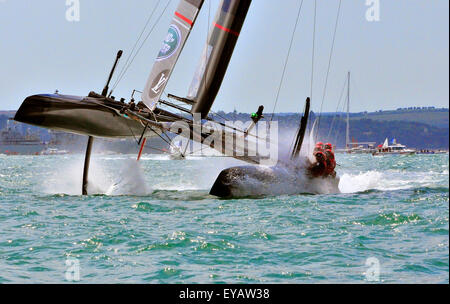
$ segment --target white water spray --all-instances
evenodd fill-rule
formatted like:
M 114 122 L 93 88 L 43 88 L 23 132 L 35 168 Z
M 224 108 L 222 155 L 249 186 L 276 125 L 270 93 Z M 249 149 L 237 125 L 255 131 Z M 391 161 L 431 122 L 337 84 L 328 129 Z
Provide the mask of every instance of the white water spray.
M 129 195 L 143 196 L 151 194 L 151 190 L 146 184 L 142 170 L 138 162 L 131 159 L 113 160 L 114 168 L 106 166 L 106 163 L 99 158 L 93 157 L 91 160 L 88 183 L 88 195 L 101 195 L 101 194 L 114 196 Z M 54 167 L 54 171 L 50 173 L 50 176 L 44 186 L 44 192 L 50 194 L 81 195 L 83 167 L 84 162 L 81 158 L 70 162 L 68 161 L 60 162 L 58 166 Z

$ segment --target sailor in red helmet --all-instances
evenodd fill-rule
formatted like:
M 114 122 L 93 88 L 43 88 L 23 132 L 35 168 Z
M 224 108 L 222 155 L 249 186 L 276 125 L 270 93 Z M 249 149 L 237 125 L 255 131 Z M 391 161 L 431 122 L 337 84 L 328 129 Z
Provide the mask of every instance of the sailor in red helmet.
M 327 143 L 324 147 L 325 150 L 324 153 L 326 157 L 327 170 L 326 171 L 325 175 L 327 175 L 335 177 L 336 175 L 335 169 L 336 167 L 336 163 L 335 156 L 333 151 L 333 147 L 331 143 Z
M 316 149 L 318 149 L 322 151 L 323 153 L 324 149 L 324 144 L 322 142 L 318 142 L 316 145 Z
M 327 161 L 326 156 L 324 152 L 324 144 L 320 142 L 316 144 L 316 146 L 314 150 L 315 163 L 312 164 L 309 169 L 310 174 L 314 177 L 321 177 L 325 176 L 328 170 L 327 167 Z

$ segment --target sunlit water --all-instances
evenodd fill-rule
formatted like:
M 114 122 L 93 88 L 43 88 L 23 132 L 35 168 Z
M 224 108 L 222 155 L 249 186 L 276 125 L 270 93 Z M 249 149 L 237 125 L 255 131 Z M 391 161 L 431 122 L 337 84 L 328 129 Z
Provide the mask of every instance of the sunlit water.
M 366 283 L 373 278 L 366 263 L 372 257 L 380 263 L 380 283 L 449 283 L 449 155 L 373 157 L 369 155 L 338 155 L 341 195 L 290 195 L 252 199 L 220 200 L 207 194 L 220 170 L 239 162 L 222 158 L 191 158 L 185 161 L 171 161 L 163 156 L 145 156 L 139 166 L 134 160 L 136 156 L 94 156 L 91 168 L 90 192 L 100 194 L 80 197 L 82 156 L 0 156 L 0 283 L 67 283 L 67 258 L 76 258 L 80 262 L 80 283 Z

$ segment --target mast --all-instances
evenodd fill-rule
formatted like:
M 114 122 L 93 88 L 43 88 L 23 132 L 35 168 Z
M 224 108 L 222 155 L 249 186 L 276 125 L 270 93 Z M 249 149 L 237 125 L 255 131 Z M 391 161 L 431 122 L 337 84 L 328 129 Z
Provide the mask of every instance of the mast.
M 349 149 L 350 139 L 350 75 L 351 75 L 349 70 L 348 75 L 348 81 L 347 100 L 347 118 L 346 135 L 346 149 Z
M 102 92 L 102 96 L 107 96 L 109 88 L 109 85 L 118 63 L 123 53 L 122 49 L 121 51 L 120 49 L 117 54 L 116 59 L 113 66 L 107 81 L 105 86 Z
M 300 154 L 304 138 L 306 131 L 307 126 L 310 112 L 310 108 L 311 102 L 310 98 L 307 98 L 305 106 L 305 109 L 303 117 L 301 119 L 299 130 L 298 130 L 295 143 L 294 148 L 291 154 L 291 160 L 295 160 Z
M 197 71 L 194 76 L 188 95 L 188 99 L 192 99 L 195 103 L 191 111 L 192 114 L 200 113 L 203 119 L 206 118 L 214 102 L 223 80 L 239 36 L 252 0 L 222 0 L 214 21 L 213 26 L 210 31 L 207 44 L 203 52 Z
M 142 95 L 143 102 L 153 111 L 156 107 L 165 88 L 181 53 L 193 27 L 197 18 L 199 12 L 205 0 L 181 0 L 175 13 L 171 24 L 170 24 L 168 32 L 154 64 Z

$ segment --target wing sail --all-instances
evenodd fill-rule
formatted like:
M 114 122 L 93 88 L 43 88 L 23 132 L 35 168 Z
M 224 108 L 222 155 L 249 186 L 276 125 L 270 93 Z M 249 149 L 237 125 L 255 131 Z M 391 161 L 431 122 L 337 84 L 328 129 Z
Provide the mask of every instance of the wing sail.
M 201 58 L 197 71 L 194 76 L 187 98 L 196 102 L 192 109 L 192 113 L 200 113 L 202 118 L 206 118 L 214 102 L 223 80 L 230 61 L 241 30 L 252 0 L 222 0 L 222 1 L 209 34 L 208 41 Z
M 161 49 L 156 59 L 142 95 L 142 98 L 147 107 L 153 111 L 156 107 L 180 55 L 192 29 L 194 25 L 200 10 L 205 0 L 181 0 L 176 11 Z

